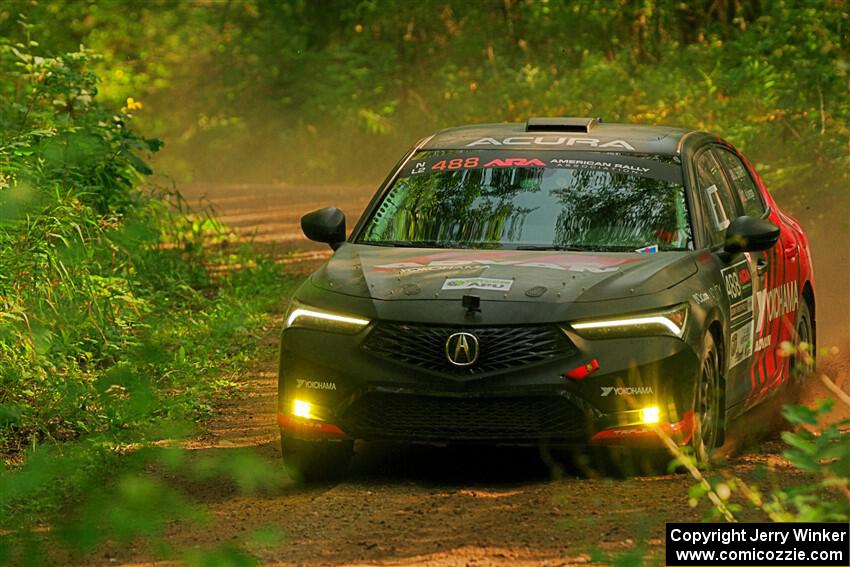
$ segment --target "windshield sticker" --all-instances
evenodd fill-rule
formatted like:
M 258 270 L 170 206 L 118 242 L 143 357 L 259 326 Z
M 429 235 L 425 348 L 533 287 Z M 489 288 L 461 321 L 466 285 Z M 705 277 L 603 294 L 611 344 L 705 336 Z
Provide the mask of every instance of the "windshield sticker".
M 737 181 L 746 177 L 747 173 L 742 163 L 738 162 L 730 155 L 728 160 L 734 162 L 730 164 L 727 162 L 727 165 L 730 165 L 729 169 L 731 176 L 734 181 Z M 727 161 L 725 159 L 722 161 Z
M 718 189 L 716 185 L 712 185 L 704 189 L 710 205 L 709 209 L 711 212 L 716 229 L 719 231 L 725 230 L 730 223 L 722 203 L 718 194 Z
M 735 366 L 752 356 L 753 350 L 753 320 L 737 328 L 732 330 L 730 338 L 730 368 Z
M 624 149 L 634 151 L 634 147 L 624 140 L 612 140 L 605 142 L 599 139 L 593 138 L 561 137 L 547 136 L 514 136 L 499 140 L 492 138 L 481 138 L 467 144 L 466 147 L 494 146 L 526 146 L 535 145 L 558 146 L 585 146 L 597 148 L 611 148 Z
M 441 289 L 444 290 L 457 290 L 474 289 L 492 291 L 501 291 L 506 292 L 510 290 L 515 280 L 475 277 L 473 278 L 450 278 L 446 279 Z
M 657 253 L 659 249 L 657 245 L 651 245 L 641 248 L 635 250 L 635 252 L 640 253 Z
M 404 166 L 400 174 L 401 177 L 411 177 L 427 174 L 444 174 L 471 170 L 511 168 L 543 168 L 548 171 L 566 170 L 579 171 L 600 171 L 615 175 L 623 175 L 652 178 L 678 184 L 682 182 L 681 169 L 679 165 L 657 160 L 600 152 L 595 160 L 576 152 L 557 152 L 553 158 L 551 151 L 545 153 L 539 150 L 523 151 L 518 149 L 513 151 L 493 149 L 494 150 L 433 150 L 420 153 Z
M 537 158 L 517 158 L 493 159 L 481 165 L 478 157 L 471 157 L 467 158 L 457 158 L 449 160 L 441 160 L 433 164 L 430 169 L 434 171 L 465 169 L 474 169 L 480 166 L 484 168 L 525 167 L 545 167 L 546 164 L 541 160 Z M 410 174 L 414 174 L 413 170 Z
M 545 163 L 537 158 L 508 158 L 506 159 L 495 159 L 484 164 L 484 167 L 545 167 Z
M 615 163 L 607 161 L 556 158 L 549 160 L 549 164 L 558 167 L 566 167 L 579 169 L 584 168 L 616 170 L 628 173 L 641 174 L 647 173 L 651 171 L 650 167 L 645 167 L 621 163 Z

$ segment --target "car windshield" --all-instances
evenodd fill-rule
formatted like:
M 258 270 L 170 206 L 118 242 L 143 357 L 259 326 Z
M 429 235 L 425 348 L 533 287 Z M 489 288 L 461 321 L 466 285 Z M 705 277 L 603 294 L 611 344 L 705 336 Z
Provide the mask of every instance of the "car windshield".
M 465 151 L 429 150 L 420 152 L 408 160 L 359 233 L 356 242 L 387 246 L 518 249 L 564 249 L 630 251 L 681 250 L 693 248 L 680 165 L 667 156 L 631 156 L 600 152 L 512 151 L 497 150 Z

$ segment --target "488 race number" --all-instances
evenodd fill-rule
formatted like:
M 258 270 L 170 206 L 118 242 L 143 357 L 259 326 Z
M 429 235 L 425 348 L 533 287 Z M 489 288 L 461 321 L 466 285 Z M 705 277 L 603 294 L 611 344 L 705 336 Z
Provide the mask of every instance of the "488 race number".
M 464 168 L 474 168 L 478 166 L 479 162 L 479 157 L 470 157 L 465 159 L 461 158 L 457 158 L 449 160 L 442 160 L 434 164 L 431 168 L 433 170 L 454 170 Z

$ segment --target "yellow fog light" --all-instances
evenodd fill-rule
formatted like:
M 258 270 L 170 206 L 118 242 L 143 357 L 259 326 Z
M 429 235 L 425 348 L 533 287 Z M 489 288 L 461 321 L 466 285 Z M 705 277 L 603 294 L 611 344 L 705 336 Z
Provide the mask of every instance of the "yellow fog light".
M 312 412 L 312 406 L 309 402 L 297 399 L 293 401 L 292 414 L 297 417 L 308 419 L 316 419 Z
M 642 424 L 652 424 L 660 422 L 660 414 L 658 406 L 651 406 L 640 409 L 640 413 Z

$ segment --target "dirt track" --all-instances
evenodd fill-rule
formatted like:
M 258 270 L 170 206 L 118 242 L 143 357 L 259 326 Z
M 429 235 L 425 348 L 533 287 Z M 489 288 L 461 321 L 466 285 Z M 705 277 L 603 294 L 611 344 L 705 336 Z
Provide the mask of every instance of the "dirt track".
M 231 541 L 255 529 L 271 526 L 282 530 L 286 537 L 280 546 L 251 550 L 265 563 L 300 564 L 531 564 L 562 565 L 590 563 L 592 549 L 615 553 L 644 543 L 656 558 L 663 552 L 664 521 L 700 520 L 706 509 L 689 507 L 687 491 L 693 480 L 683 475 L 615 479 L 600 477 L 568 461 L 560 468 L 547 465 L 536 450 L 411 448 L 360 446 L 349 478 L 341 484 L 312 488 L 287 487 L 276 493 L 253 497 L 240 496 L 232 485 L 216 482 L 193 485 L 192 494 L 209 507 L 215 522 L 204 528 L 178 524 L 170 530 L 174 542 L 206 548 Z M 303 272 L 328 256 L 326 249 L 306 243 L 299 234 L 298 217 L 306 211 L 330 204 L 340 205 L 353 220 L 371 196 L 368 189 L 330 187 L 294 193 L 280 187 L 217 188 L 209 197 L 227 222 L 291 264 L 294 272 Z M 277 329 L 269 330 L 269 359 L 256 362 L 258 367 L 245 370 L 246 397 L 226 403 L 209 425 L 211 434 L 192 443 L 193 450 L 225 453 L 235 447 L 251 446 L 272 463 L 280 463 L 275 416 L 275 372 L 273 350 Z M 771 435 L 745 440 L 737 424 L 730 448 L 730 464 L 721 471 L 743 476 L 763 486 L 791 484 L 802 479 L 780 455 L 783 445 Z M 821 344 L 840 344 L 845 347 L 841 312 L 822 325 Z M 846 351 L 821 365 L 847 389 L 850 384 Z M 144 550 L 131 548 L 115 553 L 111 560 L 123 563 L 145 563 L 149 557 Z M 846 283 L 840 279 L 820 285 L 820 305 L 834 294 L 848 293 Z M 774 419 L 779 406 L 775 402 L 762 409 L 749 423 L 767 423 Z M 805 394 L 809 401 L 823 395 L 823 388 L 813 387 Z M 191 187 L 186 195 L 196 202 L 205 190 Z

